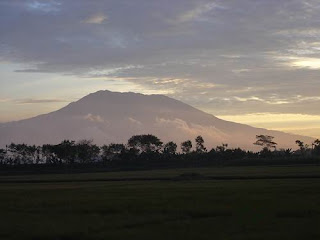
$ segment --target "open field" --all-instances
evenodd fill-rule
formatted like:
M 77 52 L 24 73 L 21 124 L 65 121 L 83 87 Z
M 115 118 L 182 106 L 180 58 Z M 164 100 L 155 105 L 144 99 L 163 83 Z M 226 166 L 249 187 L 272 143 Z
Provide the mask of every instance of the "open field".
M 0 183 L 7 182 L 54 182 L 63 181 L 67 182 L 72 181 L 82 181 L 124 180 L 128 179 L 131 180 L 141 180 L 139 179 L 148 180 L 167 180 L 173 179 L 187 173 L 195 173 L 200 175 L 203 177 L 220 178 L 274 178 L 293 177 L 291 178 L 300 177 L 316 177 L 320 178 L 320 165 L 286 165 L 282 166 L 251 166 L 221 167 L 199 168 L 186 168 L 168 169 L 137 171 L 124 171 L 83 173 L 63 174 L 50 174 L 8 175 L 0 176 Z
M 188 180 L 118 181 L 114 182 L 102 181 L 86 181 L 92 179 L 151 177 L 175 177 L 187 172 L 192 172 L 207 176 L 289 176 L 298 175 L 309 176 L 319 174 L 320 166 L 289 166 L 281 167 L 248 167 L 162 170 L 133 172 L 120 172 L 60 175 L 7 176 L 0 178 L 0 239 L 98 239 L 320 239 L 320 178 L 307 179 L 263 179 L 241 180 Z M 31 179 L 51 181 L 34 183 L 23 182 Z M 62 178 L 66 182 L 59 182 Z M 77 179 L 82 181 L 71 182 Z

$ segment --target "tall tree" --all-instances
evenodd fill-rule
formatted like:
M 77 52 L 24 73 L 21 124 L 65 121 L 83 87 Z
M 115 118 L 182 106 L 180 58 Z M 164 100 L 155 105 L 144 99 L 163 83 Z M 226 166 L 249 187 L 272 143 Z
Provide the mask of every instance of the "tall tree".
M 12 143 L 8 146 L 8 150 L 13 159 L 15 165 L 16 164 L 29 164 L 33 162 L 33 150 L 34 148 L 29 146 L 25 144 L 16 144 Z
M 177 144 L 171 141 L 167 143 L 164 146 L 163 153 L 166 154 L 172 155 L 176 154 L 177 146 Z
M 185 141 L 181 143 L 181 149 L 183 153 L 190 153 L 190 152 L 192 148 L 192 142 L 190 140 L 186 140 L 188 141 Z
M 102 156 L 103 160 L 107 161 L 111 161 L 119 158 L 119 155 L 123 153 L 125 150 L 126 149 L 124 144 L 120 144 L 112 143 L 108 145 L 103 145 L 102 148 Z
M 6 151 L 4 149 L 0 149 L 0 164 L 5 164 Z
M 273 136 L 265 135 L 256 135 L 256 143 L 255 141 L 254 145 L 262 146 L 264 150 L 266 150 L 270 151 L 270 149 L 276 149 L 276 147 L 277 143 L 273 141 L 274 137 Z
M 149 134 L 144 134 L 146 135 L 135 135 L 131 137 L 128 141 L 128 146 L 136 149 L 139 150 L 140 154 L 142 152 L 148 153 L 149 152 L 157 152 L 161 149 L 162 145 L 163 144 L 159 138 L 153 135 Z
M 70 164 L 74 163 L 77 155 L 76 150 L 75 141 L 65 140 L 59 144 L 52 147 L 52 150 L 55 155 L 61 161 Z
M 204 138 L 203 140 L 202 136 L 197 136 L 195 140 L 196 144 L 196 152 L 198 153 L 202 153 L 207 151 L 207 150 L 204 145 Z
M 320 155 L 320 140 L 318 139 L 316 139 L 313 144 L 314 148 L 313 151 L 316 155 Z
M 310 145 L 306 144 L 303 142 L 299 140 L 295 140 L 297 141 L 295 142 L 299 147 L 300 152 L 303 154 L 308 150 L 309 146 Z
M 96 145 L 92 143 L 94 142 L 91 140 L 80 140 L 76 145 L 77 156 L 80 162 L 83 163 L 87 163 L 92 161 L 96 159 L 98 156 L 100 152 L 100 148 Z
M 56 164 L 60 162 L 59 161 L 53 150 L 53 145 L 49 144 L 43 144 L 41 148 L 42 149 L 42 153 L 43 161 L 46 163 L 52 164 Z
M 221 153 L 225 152 L 228 147 L 228 144 L 224 143 L 221 144 L 223 145 L 218 145 L 216 148 L 216 152 Z

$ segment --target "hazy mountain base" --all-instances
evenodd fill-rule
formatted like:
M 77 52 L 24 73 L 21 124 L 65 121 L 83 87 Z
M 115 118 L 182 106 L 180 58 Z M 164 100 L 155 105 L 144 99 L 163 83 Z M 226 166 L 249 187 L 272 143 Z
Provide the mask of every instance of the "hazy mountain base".
M 288 134 L 282 132 L 250 127 L 251 126 L 225 121 L 217 118 L 174 99 L 160 95 L 145 95 L 133 93 L 120 93 L 105 91 L 100 91 L 88 95 L 77 101 L 72 103 L 57 111 L 21 121 L 0 124 L 0 148 L 10 143 L 45 144 L 56 144 L 65 139 L 79 140 L 84 139 L 93 139 L 96 144 L 101 145 L 113 142 L 120 143 L 125 143 L 129 137 L 139 134 L 153 134 L 159 137 L 163 142 L 172 141 L 179 143 L 188 139 L 193 139 L 200 134 L 204 138 L 208 149 L 227 142 L 231 148 L 239 147 L 249 150 L 258 150 L 253 144 L 256 136 L 261 134 L 274 136 L 279 148 L 296 148 L 295 141 L 298 139 L 306 143 L 311 143 L 314 139 L 297 135 Z

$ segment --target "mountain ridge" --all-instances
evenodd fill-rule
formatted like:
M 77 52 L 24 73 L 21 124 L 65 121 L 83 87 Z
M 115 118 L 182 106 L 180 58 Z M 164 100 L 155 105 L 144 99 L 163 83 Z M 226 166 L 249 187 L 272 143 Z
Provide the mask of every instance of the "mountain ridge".
M 192 140 L 199 135 L 203 136 L 208 148 L 224 143 L 228 143 L 230 147 L 239 147 L 247 149 L 257 149 L 253 144 L 256 135 L 263 134 L 274 136 L 279 148 L 294 148 L 297 139 L 310 143 L 314 138 L 260 128 L 255 128 L 248 125 L 223 120 L 175 99 L 160 94 L 147 95 L 130 92 L 123 93 L 102 90 L 86 95 L 78 100 L 70 103 L 61 109 L 27 119 L 0 124 L 0 147 L 12 142 L 34 144 L 57 143 L 65 139 L 75 140 L 88 139 L 93 139 L 95 143 L 101 145 L 113 142 L 120 142 L 125 143 L 132 135 L 141 134 L 154 134 L 165 142 L 172 140 L 179 143 L 188 139 Z

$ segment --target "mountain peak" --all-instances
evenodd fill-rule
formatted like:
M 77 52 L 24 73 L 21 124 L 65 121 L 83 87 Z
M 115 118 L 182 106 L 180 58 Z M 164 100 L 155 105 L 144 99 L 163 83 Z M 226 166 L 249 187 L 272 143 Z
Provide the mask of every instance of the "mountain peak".
M 99 99 L 104 98 L 108 98 L 112 97 L 116 98 L 116 97 L 120 98 L 135 97 L 141 97 L 146 96 L 144 97 L 151 96 L 157 96 L 165 98 L 169 98 L 163 95 L 153 94 L 149 95 L 133 92 L 116 92 L 108 90 L 100 90 L 95 92 L 94 92 L 87 95 L 80 99 L 80 100 L 84 99 L 93 98 Z
M 79 100 L 65 107 L 65 110 L 70 110 L 70 108 L 86 108 L 91 110 L 89 111 L 95 111 L 95 109 L 99 109 L 103 111 L 108 108 L 110 115 L 117 108 L 122 108 L 125 112 L 132 111 L 140 112 L 144 111 L 144 114 L 149 113 L 156 111 L 162 112 L 167 111 L 171 112 L 173 108 L 174 109 L 178 109 L 186 111 L 199 111 L 191 106 L 184 103 L 175 99 L 168 97 L 164 95 L 155 94 L 147 95 L 139 93 L 131 92 L 114 92 L 107 90 L 102 90 L 89 94 L 85 96 Z

